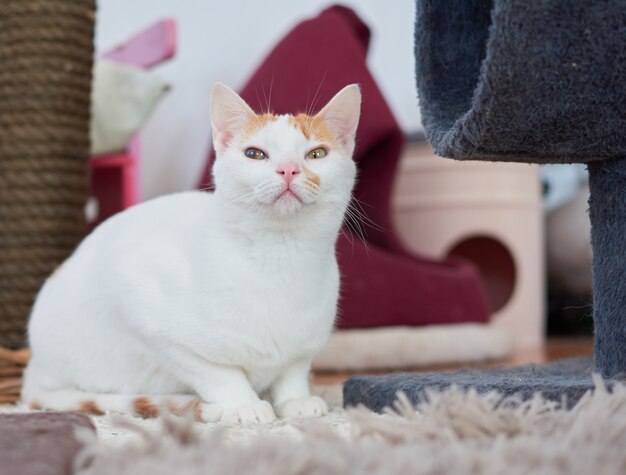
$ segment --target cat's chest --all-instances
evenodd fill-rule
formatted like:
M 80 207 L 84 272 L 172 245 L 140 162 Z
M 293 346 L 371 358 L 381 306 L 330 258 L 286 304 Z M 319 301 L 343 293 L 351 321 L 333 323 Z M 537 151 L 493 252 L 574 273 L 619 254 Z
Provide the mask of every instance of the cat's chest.
M 316 263 L 311 265 L 312 269 L 304 265 L 295 265 L 276 266 L 272 269 L 256 269 L 252 265 L 244 271 L 233 272 L 233 284 L 223 294 L 225 307 L 231 305 L 244 315 L 248 315 L 247 320 L 253 319 L 268 328 L 275 327 L 273 331 L 283 330 L 292 333 L 300 329 L 305 330 L 328 310 L 329 305 L 334 304 L 338 287 L 338 280 L 335 269 L 330 265 L 325 269 L 319 268 Z
M 338 287 L 338 273 L 336 260 L 333 252 L 321 252 L 313 246 L 277 242 L 272 245 L 246 248 L 232 245 L 221 253 L 217 250 L 210 260 L 213 265 L 205 269 L 202 283 L 207 287 L 205 295 L 218 295 L 225 305 L 244 305 L 251 311 L 280 315 L 306 309 L 321 299 L 332 298 L 333 291 Z
M 285 251 L 281 255 L 228 252 L 217 253 L 197 277 L 188 283 L 185 293 L 195 297 L 188 302 L 193 306 L 189 313 L 195 315 L 194 322 L 189 323 L 196 330 L 192 332 L 208 358 L 214 361 L 226 364 L 237 364 L 254 372 L 271 372 L 295 359 L 318 352 L 326 341 L 334 320 L 339 285 L 337 265 L 333 254 L 327 255 L 309 253 L 289 255 Z

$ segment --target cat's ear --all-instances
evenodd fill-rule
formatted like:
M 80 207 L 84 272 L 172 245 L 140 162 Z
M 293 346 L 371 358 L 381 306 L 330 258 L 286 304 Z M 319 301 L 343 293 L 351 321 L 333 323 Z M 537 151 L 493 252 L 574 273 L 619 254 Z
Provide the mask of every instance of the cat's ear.
M 345 87 L 335 95 L 321 111 L 317 114 L 331 129 L 335 135 L 350 152 L 353 150 L 356 132 L 359 121 L 361 102 L 361 93 L 358 84 L 352 84 Z
M 211 98 L 211 122 L 214 148 L 218 154 L 223 150 L 234 135 L 243 128 L 246 124 L 255 114 L 254 112 L 238 94 L 227 86 L 221 83 L 216 83 L 212 89 Z

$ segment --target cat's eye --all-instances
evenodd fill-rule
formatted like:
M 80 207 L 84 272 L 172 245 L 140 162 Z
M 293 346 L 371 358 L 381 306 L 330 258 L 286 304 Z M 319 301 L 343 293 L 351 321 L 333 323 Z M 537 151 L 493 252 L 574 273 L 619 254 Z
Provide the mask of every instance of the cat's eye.
M 309 159 L 318 159 L 326 157 L 328 153 L 326 149 L 322 147 L 318 147 L 310 151 L 306 154 L 306 158 Z
M 245 156 L 251 159 L 258 160 L 263 160 L 267 158 L 267 154 L 258 148 L 250 147 L 244 151 Z

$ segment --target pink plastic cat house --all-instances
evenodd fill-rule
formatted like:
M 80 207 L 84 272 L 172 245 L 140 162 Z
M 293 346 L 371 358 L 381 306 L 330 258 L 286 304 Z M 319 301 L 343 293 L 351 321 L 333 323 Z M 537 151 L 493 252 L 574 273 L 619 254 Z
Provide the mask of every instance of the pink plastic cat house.
M 140 198 L 140 135 L 135 135 L 131 140 L 126 149 L 121 152 L 93 157 L 90 162 L 91 196 L 97 200 L 98 206 L 97 216 L 89 225 L 93 227 L 116 213 L 136 204 Z M 169 59 L 175 55 L 176 49 L 176 22 L 172 19 L 165 19 L 158 22 L 139 33 L 126 42 L 105 53 L 102 57 L 118 63 L 148 69 Z
M 544 294 L 543 221 L 540 180 L 537 167 L 515 163 L 491 163 L 468 161 L 440 160 L 425 141 L 406 145 L 399 167 L 393 200 L 394 225 L 404 245 L 414 253 L 436 259 L 444 259 L 450 256 L 464 257 L 474 263 L 480 271 L 492 316 L 490 323 L 505 329 L 510 333 L 519 348 L 538 348 L 544 343 Z

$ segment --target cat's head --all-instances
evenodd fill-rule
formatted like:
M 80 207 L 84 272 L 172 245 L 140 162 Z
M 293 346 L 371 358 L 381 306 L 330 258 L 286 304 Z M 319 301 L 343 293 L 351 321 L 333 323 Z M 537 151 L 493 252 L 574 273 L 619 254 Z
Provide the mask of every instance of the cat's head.
M 211 120 L 216 161 L 213 169 L 216 191 L 235 207 L 241 207 L 271 216 L 286 217 L 313 209 L 335 209 L 342 215 L 349 202 L 356 175 L 356 167 L 352 157 L 360 111 L 361 94 L 358 85 L 349 85 L 336 94 L 320 112 L 312 116 L 304 114 L 290 115 L 256 114 L 239 95 L 223 84 L 218 84 L 213 87 L 211 106 Z

